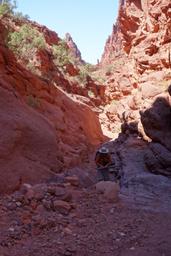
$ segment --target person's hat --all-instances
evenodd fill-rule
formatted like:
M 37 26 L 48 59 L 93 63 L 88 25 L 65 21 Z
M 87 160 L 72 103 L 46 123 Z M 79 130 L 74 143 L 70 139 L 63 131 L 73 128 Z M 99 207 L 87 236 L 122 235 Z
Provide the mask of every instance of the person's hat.
M 99 152 L 102 153 L 109 153 L 109 152 L 108 148 L 104 147 L 103 147 L 99 149 Z

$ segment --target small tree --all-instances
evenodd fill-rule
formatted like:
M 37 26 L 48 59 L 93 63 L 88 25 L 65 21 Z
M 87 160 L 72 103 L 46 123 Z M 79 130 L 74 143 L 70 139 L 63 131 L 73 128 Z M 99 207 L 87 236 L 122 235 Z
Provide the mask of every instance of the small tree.
M 17 8 L 16 1 L 14 0 L 13 1 L 9 0 L 0 0 L 0 16 L 2 16 L 6 14 L 12 14 L 14 13 L 14 9 L 15 9 Z
M 21 26 L 19 31 L 16 32 L 16 31 L 10 34 L 9 37 L 8 45 L 11 50 L 21 58 L 23 58 L 29 60 L 29 59 L 37 50 L 38 49 L 43 49 L 46 47 L 46 43 L 43 35 L 38 31 L 30 26 L 26 24 L 22 26 Z
M 66 66 L 69 62 L 70 63 L 71 58 L 69 50 L 66 43 L 65 43 L 62 39 L 58 45 L 53 45 L 52 49 L 53 53 L 54 59 L 55 64 L 62 67 Z

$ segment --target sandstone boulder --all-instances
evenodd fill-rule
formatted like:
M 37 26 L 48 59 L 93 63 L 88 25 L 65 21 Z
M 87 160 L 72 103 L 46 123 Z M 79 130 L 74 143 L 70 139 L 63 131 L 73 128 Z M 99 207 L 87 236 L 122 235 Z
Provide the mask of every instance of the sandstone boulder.
M 158 143 L 151 143 L 149 149 L 146 151 L 144 159 L 147 167 L 152 173 L 165 175 L 170 177 L 171 175 L 171 152 L 165 147 Z
M 118 194 L 119 195 L 120 188 L 119 184 L 114 182 L 108 181 L 102 181 L 98 182 L 95 186 L 98 193 L 99 192 L 103 194 L 104 194 L 104 195 L 108 201 L 109 200 L 116 202 L 117 202 L 119 198 Z
M 170 105 L 167 96 L 163 96 L 161 97 L 157 97 L 156 99 L 150 108 L 141 113 L 141 119 L 144 129 L 144 130 L 148 137 L 149 137 L 155 142 L 159 142 L 164 145 L 164 146 L 170 150 L 171 150 L 171 142 L 170 138 L 171 134 L 171 121 L 170 123 L 171 118 Z

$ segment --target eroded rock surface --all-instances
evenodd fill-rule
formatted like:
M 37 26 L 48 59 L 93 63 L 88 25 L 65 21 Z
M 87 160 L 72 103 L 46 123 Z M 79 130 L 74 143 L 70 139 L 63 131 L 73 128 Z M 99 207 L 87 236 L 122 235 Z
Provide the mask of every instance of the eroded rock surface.
M 1 108 L 0 113 L 0 154 L 1 184 L 0 192 L 10 192 L 19 188 L 23 182 L 39 182 L 65 169 L 81 164 L 85 161 L 89 161 L 88 152 L 92 150 L 98 144 L 105 140 L 104 139 L 98 118 L 96 114 L 90 106 L 73 97 L 54 84 L 35 75 L 27 70 L 19 64 L 11 51 L 6 47 L 3 35 L 7 32 L 5 28 L 1 23 L 2 39 L 0 47 L 0 104 Z

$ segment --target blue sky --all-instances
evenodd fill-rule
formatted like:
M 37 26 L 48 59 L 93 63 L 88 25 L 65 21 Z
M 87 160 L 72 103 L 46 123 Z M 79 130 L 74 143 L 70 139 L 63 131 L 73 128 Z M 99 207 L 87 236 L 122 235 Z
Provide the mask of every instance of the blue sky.
M 60 37 L 64 39 L 65 33 L 69 32 L 77 45 L 82 54 L 82 58 L 89 63 L 96 64 L 98 58 L 99 60 L 103 52 L 105 43 L 108 37 L 112 31 L 112 26 L 115 22 L 117 16 L 118 10 L 118 4 L 119 0 L 47 0 L 18 0 L 18 11 L 20 11 L 24 14 L 28 14 L 31 20 L 37 21 L 39 23 L 45 25 L 52 30 L 56 31 Z

